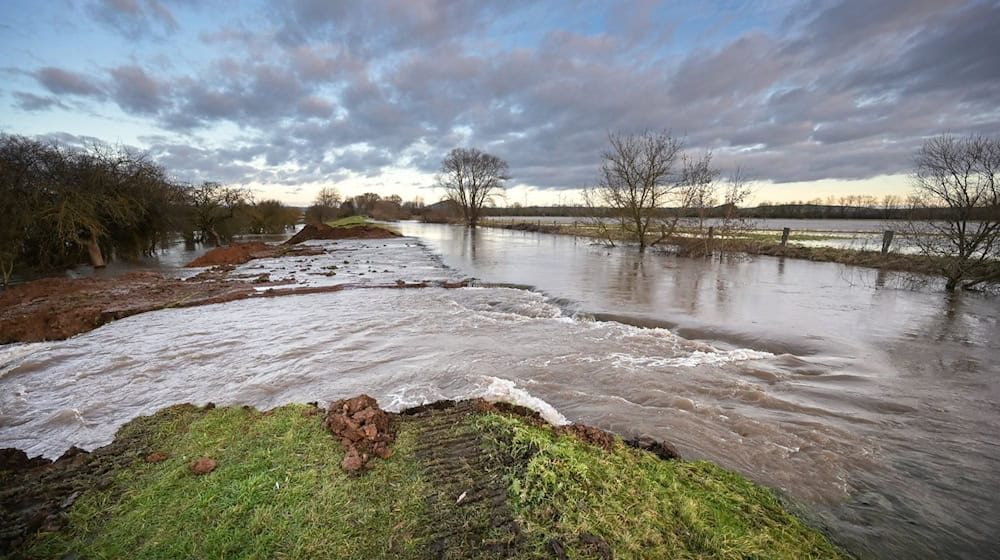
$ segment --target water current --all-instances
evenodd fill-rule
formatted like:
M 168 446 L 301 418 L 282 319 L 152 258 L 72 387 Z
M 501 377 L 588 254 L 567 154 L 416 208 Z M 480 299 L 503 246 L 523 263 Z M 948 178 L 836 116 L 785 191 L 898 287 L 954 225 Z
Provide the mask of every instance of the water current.
M 553 422 L 584 422 L 628 435 L 645 434 L 674 442 L 686 457 L 710 459 L 778 490 L 853 552 L 873 558 L 995 558 L 1000 532 L 1000 300 L 975 294 L 945 295 L 935 281 L 896 277 L 839 265 L 771 258 L 698 260 L 591 245 L 587 240 L 524 232 L 400 223 L 409 239 L 325 242 L 326 255 L 250 262 L 242 268 L 309 285 L 349 283 L 360 289 L 157 311 L 119 321 L 65 341 L 0 347 L 0 444 L 55 458 L 71 444 L 90 448 L 110 442 L 118 425 L 176 402 L 246 404 L 267 408 L 288 402 L 327 401 L 366 391 L 392 410 L 438 399 L 482 396 L 512 400 L 534 407 Z M 471 288 L 389 289 L 376 286 L 475 277 Z

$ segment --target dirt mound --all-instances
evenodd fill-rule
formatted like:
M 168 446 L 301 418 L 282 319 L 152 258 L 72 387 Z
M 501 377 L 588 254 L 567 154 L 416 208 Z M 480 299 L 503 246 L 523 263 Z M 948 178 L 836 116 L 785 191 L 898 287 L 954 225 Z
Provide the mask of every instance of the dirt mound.
M 339 227 L 332 227 L 322 223 L 318 224 L 308 224 L 284 244 L 293 245 L 309 240 L 365 239 L 382 239 L 400 237 L 400 234 L 381 227 L 370 225 L 362 225 Z
M 205 267 L 223 265 L 236 265 L 245 263 L 253 259 L 277 256 L 278 252 L 276 248 L 261 242 L 248 242 L 219 247 L 207 252 L 186 265 L 186 267 Z
M 391 445 L 395 440 L 395 427 L 392 417 L 380 408 L 376 400 L 366 394 L 349 399 L 341 400 L 331 404 L 324 419 L 324 426 L 336 436 L 340 437 L 346 453 L 341 465 L 344 470 L 352 474 L 360 474 L 367 466 L 373 454 L 385 459 L 392 455 Z

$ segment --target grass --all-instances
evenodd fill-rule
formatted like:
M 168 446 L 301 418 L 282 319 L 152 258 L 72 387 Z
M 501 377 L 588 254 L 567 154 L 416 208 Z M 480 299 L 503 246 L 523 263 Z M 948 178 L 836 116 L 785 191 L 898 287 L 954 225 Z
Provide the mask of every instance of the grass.
M 430 558 L 445 536 L 448 558 L 479 557 L 483 547 L 509 541 L 516 557 L 552 558 L 554 542 L 571 558 L 601 557 L 603 545 L 617 558 L 844 558 L 828 540 L 785 511 L 773 493 L 707 462 L 663 461 L 617 442 L 611 452 L 506 415 L 474 413 L 468 416 L 400 417 L 393 456 L 376 462 L 364 476 L 349 476 L 340 469 L 342 446 L 321 425 L 321 416 L 300 405 L 287 405 L 266 413 L 235 407 L 206 410 L 187 405 L 173 407 L 127 424 L 116 437 L 131 454 L 163 451 L 169 458 L 156 464 L 139 460 L 115 471 L 107 489 L 88 488 L 70 508 L 67 527 L 57 532 L 38 532 L 17 554 L 24 557 L 139 558 Z M 510 508 L 488 501 L 458 504 L 467 489 L 471 499 L 490 484 Z M 219 462 L 215 471 L 196 477 L 187 464 L 206 455 Z M 511 533 L 489 521 L 501 509 L 513 515 L 519 529 Z M 477 435 L 481 453 L 460 443 L 465 434 Z M 488 528 L 473 540 L 466 531 L 475 526 Z M 456 456 L 448 445 L 466 450 Z
M 392 232 L 401 235 L 399 231 L 393 228 L 377 223 L 372 222 L 367 216 L 350 216 L 333 221 L 325 222 L 327 226 L 336 227 L 353 227 L 365 225 L 366 226 L 384 229 Z
M 324 222 L 331 227 L 350 227 L 360 225 L 375 225 L 368 220 L 366 216 L 360 216 L 357 215 L 353 216 L 349 216 L 333 221 Z
M 414 557 L 423 544 L 405 537 L 416 529 L 412 525 L 423 516 L 422 481 L 416 462 L 399 460 L 379 462 L 365 477 L 351 478 L 338 467 L 343 455 L 339 443 L 321 427 L 320 415 L 304 417 L 305 406 L 284 406 L 267 415 L 238 408 L 214 409 L 179 431 L 177 421 L 164 422 L 150 440 L 170 457 L 161 463 L 136 462 L 133 467 L 120 471 L 107 491 L 87 491 L 70 510 L 68 531 L 40 535 L 26 552 L 28 557 L 59 557 L 70 552 L 85 558 L 328 558 L 346 558 L 372 555 Z M 199 477 L 190 473 L 186 464 L 205 455 L 219 461 L 216 471 Z M 405 457 L 414 446 L 414 433 L 400 432 L 395 449 Z
M 597 557 L 594 543 L 598 538 L 608 545 L 614 558 L 720 558 L 829 559 L 846 557 L 825 538 L 786 511 L 772 492 L 707 462 L 663 461 L 646 452 L 634 450 L 618 442 L 610 453 L 566 435 L 555 435 L 551 429 L 534 427 L 505 416 L 490 415 L 479 418 L 480 428 L 494 435 L 492 453 L 509 453 L 521 459 L 510 476 L 510 493 L 516 517 L 538 552 L 547 544 L 556 541 L 569 558 Z

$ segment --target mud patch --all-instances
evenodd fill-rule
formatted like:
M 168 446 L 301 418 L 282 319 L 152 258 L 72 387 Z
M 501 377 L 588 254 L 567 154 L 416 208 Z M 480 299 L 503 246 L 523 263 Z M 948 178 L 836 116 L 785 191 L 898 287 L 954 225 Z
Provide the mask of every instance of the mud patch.
M 274 258 L 286 256 L 308 256 L 322 254 L 326 252 L 319 248 L 294 248 L 283 245 L 271 245 L 260 242 L 249 242 L 228 245 L 211 250 L 185 265 L 190 268 L 199 267 L 208 267 L 224 265 L 240 265 L 255 259 L 266 258 Z
M 668 460 L 681 459 L 680 453 L 675 446 L 668 442 L 656 439 L 649 436 L 637 436 L 633 438 L 624 440 L 625 444 L 636 449 L 648 451 L 663 460 Z
M 0 344 L 64 339 L 74 335 L 91 330 L 111 321 L 151 310 L 233 300 L 251 296 L 254 291 L 247 283 L 224 279 L 223 272 L 216 271 L 189 281 L 165 277 L 153 272 L 135 272 L 116 277 L 71 279 L 65 278 L 47 278 L 12 287 L 0 293 Z
M 518 558 L 525 554 L 525 540 L 515 520 L 507 498 L 508 487 L 505 476 L 510 467 L 498 457 L 484 451 L 485 443 L 481 434 L 471 426 L 470 417 L 482 413 L 480 404 L 491 404 L 477 401 L 448 401 L 411 409 L 402 413 L 405 420 L 418 426 L 420 437 L 416 454 L 428 483 L 424 498 L 428 504 L 429 519 L 423 525 L 419 537 L 430 544 L 428 558 Z

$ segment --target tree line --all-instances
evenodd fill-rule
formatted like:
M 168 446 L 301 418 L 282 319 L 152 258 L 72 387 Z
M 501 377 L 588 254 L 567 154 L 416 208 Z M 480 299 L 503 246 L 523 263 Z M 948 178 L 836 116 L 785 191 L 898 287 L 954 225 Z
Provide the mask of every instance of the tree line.
M 180 236 L 190 242 L 224 243 L 239 233 L 277 233 L 298 222 L 301 212 L 276 200 L 255 201 L 246 189 L 210 182 L 194 185 L 172 180 L 163 167 L 153 162 L 144 154 L 126 148 L 95 144 L 83 149 L 71 148 L 14 135 L 1 135 L 0 140 L 0 248 L 0 279 L 6 286 L 15 269 L 48 270 L 71 267 L 84 261 L 101 268 L 112 258 L 133 258 L 152 255 L 169 241 Z

